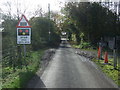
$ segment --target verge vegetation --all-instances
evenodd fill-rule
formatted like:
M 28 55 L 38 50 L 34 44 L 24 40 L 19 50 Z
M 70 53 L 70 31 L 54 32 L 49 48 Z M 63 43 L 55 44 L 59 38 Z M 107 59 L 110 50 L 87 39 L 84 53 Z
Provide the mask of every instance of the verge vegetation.
M 119 63 L 117 63 L 117 67 L 118 68 L 114 69 L 114 58 L 112 57 L 113 58 L 108 58 L 108 63 L 107 64 L 103 62 L 105 61 L 100 59 L 99 59 L 96 57 L 92 58 L 92 61 L 96 63 L 96 64 L 100 69 L 103 73 L 104 73 L 110 78 L 119 86 L 120 86 L 119 73 L 120 69 L 119 71 L 120 66 L 119 68 Z M 90 53 L 92 52 L 96 54 L 97 57 L 97 54 L 98 53 L 95 53 L 99 51 L 97 49 L 93 49 L 93 47 L 89 48 L 81 48 L 81 46 L 79 45 L 74 44 L 76 43 L 72 43 L 70 42 L 73 48 L 81 49 L 79 50 L 81 51 L 85 52 L 83 51 Z M 104 54 L 104 51 L 103 52 Z
M 16 26 L 18 22 L 17 18 L 13 17 L 9 15 L 3 14 L 2 19 L 3 19 L 2 26 L 4 28 L 2 32 L 2 57 L 2 63 L 1 61 L 2 67 L 2 77 L 1 75 L 2 81 L 2 88 L 19 88 L 24 87 L 27 83 L 32 77 L 40 67 L 41 61 L 41 57 L 42 57 L 45 50 L 52 47 L 56 47 L 59 45 L 60 41 L 59 29 L 56 24 L 52 19 L 48 19 L 47 12 L 46 15 L 42 16 L 34 17 L 30 18 L 29 22 L 32 28 L 31 27 L 32 32 L 31 39 L 31 43 L 30 45 L 26 45 L 26 56 L 23 55 L 25 55 L 24 52 L 23 45 L 17 45 L 17 38 L 16 32 L 17 34 Z M 49 35 L 49 31 L 50 29 L 50 33 Z

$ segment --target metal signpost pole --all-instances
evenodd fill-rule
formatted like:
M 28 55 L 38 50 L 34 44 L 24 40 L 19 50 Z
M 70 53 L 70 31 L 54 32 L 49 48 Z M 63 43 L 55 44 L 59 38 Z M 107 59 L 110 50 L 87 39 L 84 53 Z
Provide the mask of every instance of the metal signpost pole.
M 26 54 L 26 48 L 25 44 L 23 45 L 24 51 L 24 63 L 26 66 L 26 60 L 25 62 Z
M 117 58 L 116 53 L 116 49 L 114 49 L 114 69 L 118 68 L 117 67 L 116 63 L 117 65 Z
M 23 47 L 24 45 L 24 57 L 26 57 L 26 47 L 24 43 Z
M 116 45 L 116 36 L 114 39 L 115 44 L 114 45 L 114 50 L 113 51 L 114 55 L 113 53 L 114 57 L 114 69 L 118 68 L 117 67 L 117 61 L 116 48 L 117 48 Z

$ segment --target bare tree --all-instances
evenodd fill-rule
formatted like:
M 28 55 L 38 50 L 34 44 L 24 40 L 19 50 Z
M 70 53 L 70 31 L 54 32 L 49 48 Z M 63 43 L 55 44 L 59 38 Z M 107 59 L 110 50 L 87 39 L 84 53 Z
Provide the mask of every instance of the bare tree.
M 34 17 L 35 16 L 43 17 L 43 11 L 41 7 L 40 6 L 39 4 L 37 7 L 37 8 L 33 13 Z
M 5 15 L 9 16 L 10 20 L 11 18 L 11 2 L 10 1 L 3 4 L 7 7 L 7 14 Z

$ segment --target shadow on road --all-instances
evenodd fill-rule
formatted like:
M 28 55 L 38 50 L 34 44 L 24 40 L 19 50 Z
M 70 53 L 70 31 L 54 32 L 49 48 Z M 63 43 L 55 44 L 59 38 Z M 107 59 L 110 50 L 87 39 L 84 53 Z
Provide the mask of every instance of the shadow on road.
M 62 45 L 64 46 L 60 46 L 60 48 L 71 48 L 67 46 Z
M 30 71 L 27 71 L 27 72 L 21 72 L 19 73 L 19 85 L 20 87 L 25 87 L 25 88 L 45 88 L 46 87 L 42 80 L 40 79 L 40 76 L 37 75 L 37 74 L 35 76 L 33 72 Z M 30 82 L 28 83 L 28 81 Z M 27 82 L 27 85 L 26 85 Z M 33 76 L 34 76 L 34 77 Z M 32 77 L 33 77 L 33 78 Z M 32 79 L 31 78 L 32 78 Z M 31 80 L 30 79 L 31 79 Z M 30 80 L 30 81 L 29 80 Z
M 45 88 L 46 87 L 44 83 L 41 79 L 40 76 L 36 75 L 30 80 L 30 81 L 27 86 L 27 88 Z

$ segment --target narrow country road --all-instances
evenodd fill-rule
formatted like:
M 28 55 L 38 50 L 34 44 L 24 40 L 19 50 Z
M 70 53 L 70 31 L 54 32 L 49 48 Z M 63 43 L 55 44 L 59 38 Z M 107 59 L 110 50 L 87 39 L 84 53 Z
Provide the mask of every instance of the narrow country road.
M 37 84 L 36 82 L 34 86 L 30 86 L 33 88 L 117 88 L 117 85 L 114 84 L 112 80 L 107 77 L 100 71 L 98 69 L 96 65 L 88 59 L 87 59 L 76 54 L 75 53 L 74 49 L 72 49 L 70 45 L 64 39 L 60 45 L 60 46 L 56 51 L 56 53 L 53 58 L 49 63 L 44 72 L 40 77 L 38 74 Z

